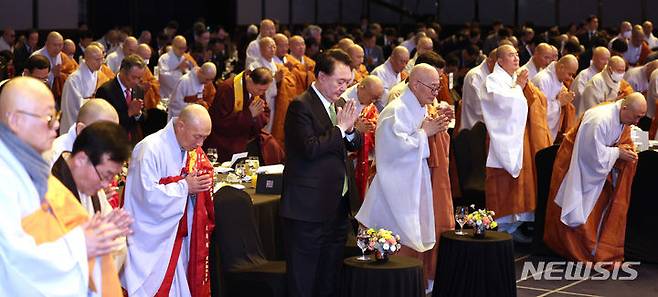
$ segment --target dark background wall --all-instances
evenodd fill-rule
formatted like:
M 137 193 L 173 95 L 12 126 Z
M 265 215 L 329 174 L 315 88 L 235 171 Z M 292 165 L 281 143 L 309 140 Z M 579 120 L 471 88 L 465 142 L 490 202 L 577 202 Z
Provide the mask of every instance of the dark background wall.
M 602 26 L 615 28 L 621 20 L 629 20 L 636 23 L 645 19 L 658 20 L 658 1 L 648 0 L 115 0 L 111 1 L 85 0 L 0 0 L 0 27 L 10 26 L 19 29 L 25 29 L 36 25 L 43 29 L 71 29 L 76 27 L 79 21 L 85 21 L 97 32 L 102 32 L 113 26 L 128 25 L 138 30 L 145 29 L 154 30 L 161 29 L 171 18 L 179 21 L 182 28 L 188 28 L 199 17 L 203 17 L 210 24 L 221 24 L 230 26 L 257 23 L 262 17 L 275 18 L 284 24 L 325 23 L 357 24 L 362 16 L 368 16 L 371 20 L 387 24 L 413 24 L 418 16 L 423 19 L 434 17 L 443 25 L 460 24 L 472 20 L 479 20 L 484 26 L 496 19 L 510 25 L 519 24 L 530 21 L 539 26 L 561 25 L 565 26 L 573 22 L 578 23 L 591 14 L 599 15 Z

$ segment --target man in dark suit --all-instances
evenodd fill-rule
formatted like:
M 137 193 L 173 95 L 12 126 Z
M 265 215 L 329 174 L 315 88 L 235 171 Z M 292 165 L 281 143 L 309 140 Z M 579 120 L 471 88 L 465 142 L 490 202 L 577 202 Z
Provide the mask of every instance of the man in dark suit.
M 26 66 L 28 59 L 34 51 L 38 49 L 38 45 L 39 35 L 38 31 L 31 29 L 26 32 L 26 38 L 25 42 L 15 48 L 14 53 L 14 63 L 15 72 L 18 76 L 22 73 Z
M 290 297 L 335 296 L 338 292 L 339 274 L 342 264 L 343 253 L 348 225 L 349 199 L 350 193 L 354 191 L 353 183 L 347 182 L 354 177 L 347 156 L 347 151 L 355 151 L 361 146 L 361 135 L 354 128 L 354 123 L 358 116 L 354 102 L 350 101 L 338 108 L 340 95 L 344 92 L 351 80 L 350 59 L 346 53 L 338 48 L 322 52 L 316 61 L 315 74 L 317 79 L 309 89 L 294 99 L 288 109 L 285 122 L 285 145 L 287 156 L 283 178 L 283 192 L 281 202 L 280 214 L 284 219 L 284 225 L 286 244 L 288 290 Z
M 366 31 L 363 37 L 364 59 L 364 63 L 368 71 L 371 72 L 375 68 L 381 64 L 385 63 L 385 60 L 382 48 L 376 44 L 376 37 L 371 31 Z
M 96 92 L 96 97 L 105 99 L 115 108 L 119 116 L 120 125 L 128 132 L 132 143 L 135 144 L 141 140 L 142 136 L 140 124 L 144 119 L 143 113 L 142 115 L 144 91 L 138 84 L 143 76 L 146 65 L 142 58 L 134 54 L 125 57 L 121 63 L 119 74 L 114 78 L 108 81 L 98 88 Z

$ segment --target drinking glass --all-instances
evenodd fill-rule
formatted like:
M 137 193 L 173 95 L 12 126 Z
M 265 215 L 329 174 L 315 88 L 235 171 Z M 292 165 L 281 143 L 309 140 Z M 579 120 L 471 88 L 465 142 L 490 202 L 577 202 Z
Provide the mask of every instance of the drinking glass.
M 468 214 L 468 208 L 463 206 L 457 206 L 455 209 L 455 218 L 460 227 L 460 230 L 455 232 L 455 234 L 459 235 L 463 235 L 467 234 L 463 231 L 463 226 L 466 222 Z
M 208 159 L 211 163 L 214 167 L 218 159 L 218 153 L 216 148 L 208 148 L 207 151 L 206 156 L 207 154 Z
M 367 231 L 363 229 L 359 229 L 359 233 L 356 237 L 356 242 L 357 246 L 361 249 L 362 253 L 362 256 L 357 257 L 356 260 L 361 261 L 366 261 L 370 260 L 370 258 L 364 254 L 367 249 L 369 244 L 370 236 L 365 232 Z

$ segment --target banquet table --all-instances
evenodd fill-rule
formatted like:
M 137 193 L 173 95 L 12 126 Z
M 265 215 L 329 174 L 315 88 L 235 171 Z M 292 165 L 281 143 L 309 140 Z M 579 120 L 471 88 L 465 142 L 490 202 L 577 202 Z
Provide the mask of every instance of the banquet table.
M 341 297 L 360 297 L 367 296 L 390 297 L 420 297 L 425 296 L 424 291 L 422 265 L 420 261 L 414 258 L 403 256 L 390 256 L 389 261 L 384 263 L 380 263 L 373 260 L 369 261 L 360 261 L 353 257 L 344 259 L 343 274 L 343 279 L 341 289 Z

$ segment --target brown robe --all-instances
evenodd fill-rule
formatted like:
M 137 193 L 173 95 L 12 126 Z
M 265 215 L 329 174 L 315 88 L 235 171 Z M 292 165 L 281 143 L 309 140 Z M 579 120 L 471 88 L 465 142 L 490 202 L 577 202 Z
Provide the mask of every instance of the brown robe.
M 627 162 L 618 159 L 614 167 L 620 169 L 616 187 L 613 190 L 611 176 L 610 174 L 606 180 L 602 191 L 594 207 L 585 224 L 574 228 L 564 225 L 560 220 L 561 209 L 554 201 L 560 186 L 569 168 L 575 140 L 580 124 L 568 132 L 557 153 L 553 169 L 547 207 L 544 234 L 544 242 L 555 252 L 566 258 L 579 261 L 622 261 L 624 257 L 624 246 L 627 212 L 629 204 L 631 187 L 636 167 L 636 162 Z M 619 140 L 619 144 L 633 144 L 630 135 L 630 128 L 626 126 Z M 597 243 L 597 228 L 602 221 L 598 245 L 595 256 L 590 254 Z M 609 211 L 604 214 L 604 209 L 610 203 Z
M 534 211 L 536 203 L 536 184 L 535 177 L 536 169 L 534 159 L 536 152 L 550 145 L 550 133 L 545 120 L 536 120 L 546 117 L 546 98 L 533 83 L 528 82 L 523 90 L 529 107 L 524 137 L 523 161 L 522 168 L 518 177 L 514 178 L 502 168 L 486 168 L 485 192 L 487 209 L 495 211 L 497 218 L 515 214 Z M 533 108 L 533 104 L 538 102 L 540 103 Z
M 234 79 L 232 78 L 225 80 L 218 85 L 219 90 L 214 101 L 210 106 L 208 111 L 213 120 L 211 133 L 205 141 L 204 148 L 217 148 L 219 160 L 221 162 L 230 160 L 233 154 L 237 153 L 244 152 L 248 143 L 260 135 L 260 130 L 268 123 L 270 110 L 265 102 L 265 110 L 258 116 L 254 118 L 249 109 L 250 103 L 257 98 L 251 98 L 246 88 L 245 78 L 243 76 L 243 103 L 241 112 L 234 109 L 235 102 L 234 85 Z
M 275 107 L 273 120 L 271 134 L 278 142 L 282 147 L 285 140 L 284 124 L 287 111 L 289 105 L 292 100 L 301 93 L 297 93 L 301 90 L 297 85 L 298 81 L 294 73 L 296 68 L 289 68 L 281 64 L 277 64 L 277 71 L 281 71 L 283 75 L 281 80 L 277 85 L 277 94 L 275 100 Z
M 160 86 L 159 81 L 155 77 L 149 68 L 147 67 L 140 81 L 140 83 L 145 91 L 143 101 L 144 99 L 144 108 L 148 110 L 154 108 L 159 104 L 160 100 Z

